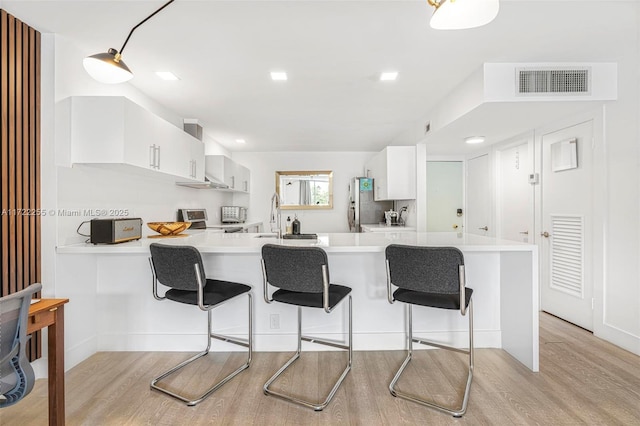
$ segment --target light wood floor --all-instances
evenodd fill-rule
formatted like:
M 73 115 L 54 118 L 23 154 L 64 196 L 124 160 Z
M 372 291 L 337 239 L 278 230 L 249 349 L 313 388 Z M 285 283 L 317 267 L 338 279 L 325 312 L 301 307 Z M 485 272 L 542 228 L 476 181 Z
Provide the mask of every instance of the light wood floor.
M 187 357 L 184 353 L 116 352 L 98 353 L 72 369 L 66 375 L 67 425 L 198 425 L 202 424 L 249 425 L 355 424 L 361 425 L 432 424 L 476 424 L 497 425 L 528 424 L 553 425 L 640 425 L 640 358 L 594 337 L 588 332 L 543 313 L 540 328 L 540 373 L 532 373 L 502 350 L 481 348 L 476 351 L 476 367 L 467 414 L 461 420 L 391 396 L 386 387 L 405 356 L 401 351 L 373 352 L 354 352 L 353 368 L 332 402 L 323 412 L 315 412 L 262 394 L 262 385 L 290 355 L 286 353 L 256 353 L 250 367 L 198 406 L 188 407 L 171 398 L 148 389 L 151 378 Z M 465 356 L 439 350 L 418 351 L 399 384 L 402 390 L 431 396 L 443 402 L 454 400 L 464 387 Z M 280 389 L 293 390 L 303 397 L 318 398 L 326 392 L 341 370 L 346 354 L 339 352 L 310 352 L 304 354 L 291 373 L 281 378 Z M 203 388 L 218 376 L 231 371 L 243 359 L 241 354 L 215 353 L 202 360 L 170 384 L 177 389 Z M 47 421 L 47 397 L 46 380 L 38 380 L 34 390 L 18 405 L 0 410 L 0 425 L 45 425 Z

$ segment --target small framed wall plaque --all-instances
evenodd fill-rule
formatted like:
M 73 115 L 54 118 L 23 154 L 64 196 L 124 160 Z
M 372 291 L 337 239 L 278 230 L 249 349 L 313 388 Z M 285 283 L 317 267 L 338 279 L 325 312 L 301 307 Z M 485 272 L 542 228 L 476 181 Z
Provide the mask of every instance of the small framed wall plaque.
M 551 164 L 551 171 L 556 172 L 578 168 L 577 159 L 577 138 L 573 138 L 567 140 L 561 141 L 551 144 L 550 148 Z

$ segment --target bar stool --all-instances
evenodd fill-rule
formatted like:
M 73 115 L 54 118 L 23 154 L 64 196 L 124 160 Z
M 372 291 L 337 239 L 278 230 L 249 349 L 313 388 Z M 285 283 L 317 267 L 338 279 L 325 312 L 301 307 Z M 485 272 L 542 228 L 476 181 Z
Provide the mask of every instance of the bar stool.
M 242 371 L 248 368 L 251 362 L 253 346 L 252 331 L 252 303 L 251 286 L 237 283 L 211 279 L 207 279 L 200 253 L 195 247 L 187 246 L 172 246 L 154 243 L 150 247 L 151 254 L 150 261 L 153 277 L 153 295 L 158 301 L 167 299 L 175 302 L 198 306 L 200 310 L 207 312 L 208 322 L 208 331 L 207 346 L 205 350 L 182 362 L 151 381 L 151 388 L 183 401 L 189 406 L 193 406 L 202 401 Z M 247 360 L 234 371 L 194 399 L 171 391 L 158 385 L 158 382 L 169 376 L 196 360 L 207 355 L 210 351 L 212 338 L 231 343 L 248 348 Z M 248 340 L 212 333 L 212 309 L 243 294 L 248 295 Z M 158 295 L 158 283 L 171 288 L 162 296 Z
M 352 311 L 351 288 L 342 285 L 330 284 L 328 263 L 327 256 L 324 250 L 318 247 L 289 247 L 271 244 L 267 244 L 262 247 L 262 265 L 264 298 L 267 303 L 278 302 L 298 306 L 298 321 L 297 326 L 298 344 L 296 353 L 265 383 L 263 390 L 266 395 L 271 395 L 319 411 L 323 410 L 330 402 L 351 368 L 352 360 Z M 297 397 L 277 392 L 268 387 L 291 365 L 300 357 L 302 340 L 309 342 L 330 346 L 348 351 L 348 362 L 343 372 L 323 402 L 310 402 Z M 301 313 L 302 307 L 320 308 L 329 314 L 348 295 L 348 344 L 330 341 L 302 335 L 301 328 Z M 268 285 L 279 288 L 270 297 Z
M 387 290 L 389 303 L 397 301 L 406 303 L 408 307 L 407 337 L 408 349 L 406 358 L 390 384 L 389 389 L 392 395 L 450 414 L 456 417 L 461 417 L 466 413 L 473 373 L 474 358 L 473 337 L 473 320 L 472 289 L 465 287 L 464 257 L 461 251 L 452 247 L 423 247 L 399 245 L 392 244 L 386 247 Z M 404 370 L 411 360 L 414 342 L 421 344 L 448 350 L 469 354 L 468 376 L 463 398 L 459 409 L 445 407 L 423 399 L 398 391 L 395 386 Z M 440 309 L 459 310 L 462 316 L 466 315 L 468 310 L 469 326 L 469 349 L 465 350 L 413 337 L 412 316 L 412 304 Z M 398 287 L 392 294 L 392 286 Z

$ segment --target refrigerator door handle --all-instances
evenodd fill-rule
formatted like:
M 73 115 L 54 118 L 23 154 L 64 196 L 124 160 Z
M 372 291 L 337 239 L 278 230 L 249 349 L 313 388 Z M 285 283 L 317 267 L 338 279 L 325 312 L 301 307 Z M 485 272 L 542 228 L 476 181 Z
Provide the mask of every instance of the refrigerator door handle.
M 355 228 L 355 206 L 351 205 L 348 209 L 348 213 L 347 211 L 348 217 L 348 222 L 349 228 L 351 232 L 358 232 Z

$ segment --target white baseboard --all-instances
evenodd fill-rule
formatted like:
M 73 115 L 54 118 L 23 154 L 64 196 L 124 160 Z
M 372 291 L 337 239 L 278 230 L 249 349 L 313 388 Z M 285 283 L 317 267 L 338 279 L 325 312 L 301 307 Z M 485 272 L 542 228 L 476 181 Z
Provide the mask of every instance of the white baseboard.
M 98 344 L 98 351 L 199 351 L 206 345 L 206 334 L 150 334 L 113 334 L 100 336 Z M 401 350 L 406 348 L 406 339 L 404 333 L 354 333 L 354 350 Z M 296 346 L 296 333 L 280 333 L 276 334 L 254 334 L 254 350 L 262 352 L 287 351 L 294 350 Z M 434 332 L 432 333 L 415 333 L 415 337 L 421 337 L 457 347 L 468 347 L 468 336 L 466 332 Z M 501 348 L 501 337 L 499 331 L 475 331 L 474 336 L 475 347 L 496 348 Z M 212 347 L 212 351 L 240 351 L 244 350 L 236 345 L 214 340 Z M 326 334 L 313 334 L 314 337 L 337 341 L 344 341 L 344 334 Z M 304 342 L 304 349 L 319 350 L 338 350 L 325 346 Z M 240 334 L 234 334 L 230 336 L 242 339 L 247 336 Z M 423 345 L 416 345 L 417 348 Z
M 97 352 L 140 351 L 175 352 L 192 352 L 202 350 L 206 345 L 206 334 L 111 334 L 89 339 L 65 351 L 65 370 L 68 370 Z M 406 338 L 404 333 L 357 333 L 353 335 L 354 343 L 354 350 L 363 351 L 386 350 L 406 350 Z M 296 350 L 296 337 L 295 333 L 283 334 L 258 334 L 254 336 L 254 352 L 291 352 Z M 422 333 L 416 332 L 413 338 L 422 338 L 461 348 L 468 348 L 468 335 L 464 332 L 442 332 Z M 499 331 L 481 331 L 474 331 L 474 343 L 476 348 L 501 348 L 501 337 Z M 211 350 L 215 352 L 234 351 L 244 351 L 244 348 L 214 339 Z M 32 363 L 38 379 L 47 377 L 47 356 Z M 339 350 L 327 346 L 303 342 L 303 350 L 321 351 L 330 350 Z M 344 343 L 344 334 L 320 334 L 312 336 Z M 414 349 L 429 349 L 425 345 L 414 344 Z M 231 336 L 241 339 L 247 337 L 239 334 Z
M 96 337 L 86 339 L 80 343 L 69 348 L 65 347 L 65 372 L 88 358 L 97 352 Z M 34 369 L 36 379 L 47 378 L 48 376 L 48 351 L 43 354 L 42 357 L 31 364 Z M 43 347 L 47 348 L 46 342 Z M 43 336 L 44 339 L 47 336 Z
M 633 353 L 640 356 L 640 337 L 626 331 L 605 323 L 594 330 L 594 335 L 597 337 L 607 341 Z

